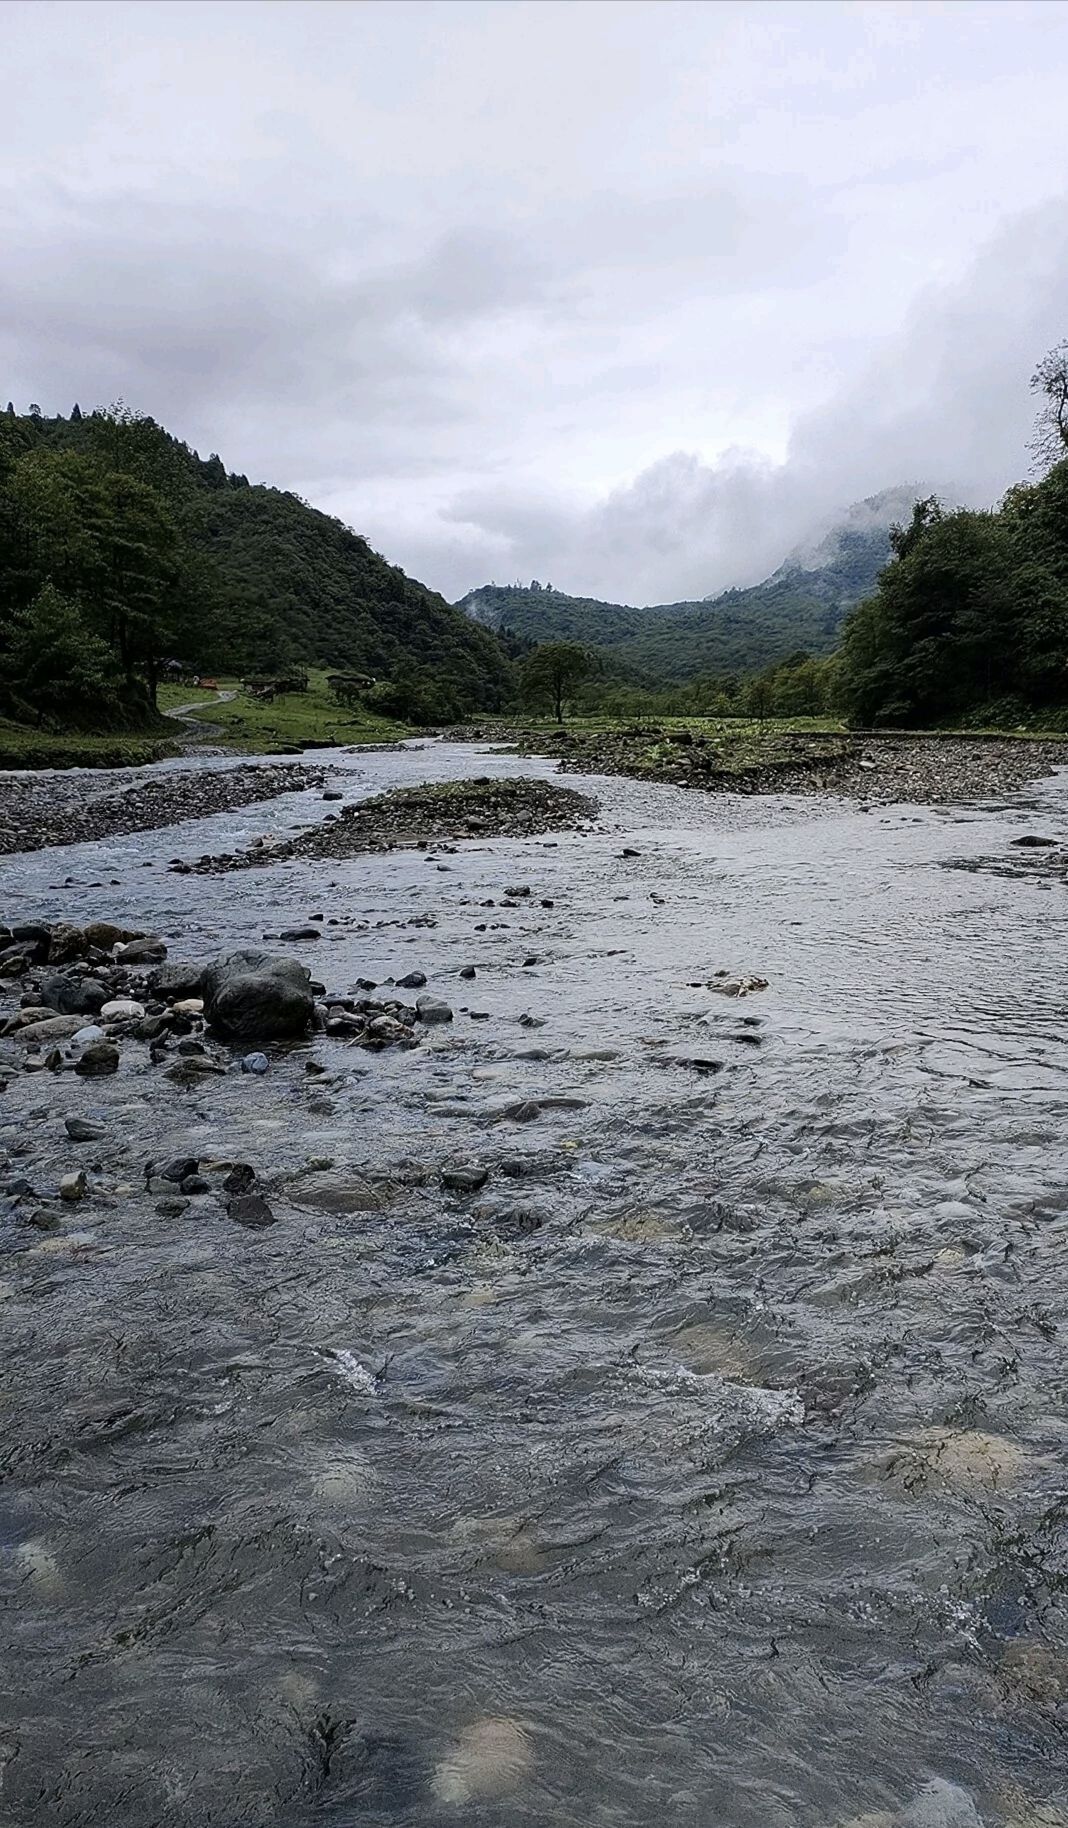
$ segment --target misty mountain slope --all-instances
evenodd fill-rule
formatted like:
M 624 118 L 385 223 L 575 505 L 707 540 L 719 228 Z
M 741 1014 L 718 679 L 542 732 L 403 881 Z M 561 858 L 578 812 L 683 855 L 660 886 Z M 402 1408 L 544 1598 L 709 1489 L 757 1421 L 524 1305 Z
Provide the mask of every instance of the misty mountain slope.
M 603 651 L 618 666 L 651 679 L 678 681 L 706 672 L 756 671 L 800 649 L 819 656 L 834 650 L 846 612 L 871 591 L 890 556 L 889 528 L 895 521 L 907 519 L 918 490 L 907 484 L 855 504 L 829 527 L 820 529 L 763 582 L 703 600 L 640 608 L 575 597 L 549 587 L 488 586 L 470 593 L 456 606 L 487 628 L 511 632 L 533 641 L 574 640 Z

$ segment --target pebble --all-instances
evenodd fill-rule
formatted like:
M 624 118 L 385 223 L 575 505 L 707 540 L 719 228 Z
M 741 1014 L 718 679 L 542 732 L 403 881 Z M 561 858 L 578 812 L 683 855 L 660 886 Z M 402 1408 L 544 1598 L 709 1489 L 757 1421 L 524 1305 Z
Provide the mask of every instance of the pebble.
M 105 1003 L 99 1011 L 100 1018 L 106 1020 L 131 1020 L 144 1018 L 146 1011 L 142 1004 L 130 999 L 118 998 Z
M 84 1169 L 65 1174 L 61 1177 L 58 1190 L 60 1198 L 69 1202 L 80 1201 L 86 1197 L 87 1189 L 87 1181 Z
M 266 1074 L 269 1069 L 269 1059 L 263 1052 L 253 1052 L 242 1057 L 239 1062 L 240 1070 L 244 1073 L 256 1075 Z
M 427 982 L 427 977 L 423 972 L 415 970 L 396 980 L 396 988 L 415 989 L 424 987 Z

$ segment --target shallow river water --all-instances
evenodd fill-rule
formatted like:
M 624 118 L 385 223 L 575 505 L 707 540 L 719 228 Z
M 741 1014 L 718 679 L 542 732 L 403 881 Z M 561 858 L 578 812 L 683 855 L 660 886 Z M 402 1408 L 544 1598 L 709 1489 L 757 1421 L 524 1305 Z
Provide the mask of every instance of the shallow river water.
M 98 1191 L 55 1238 L 1 1228 L 0 1824 L 66 1828 L 570 1828 L 889 1828 L 1063 1828 L 1068 1821 L 1068 1008 L 1065 890 L 954 866 L 1004 852 L 1013 835 L 1068 831 L 1068 779 L 1047 781 L 1009 805 L 863 811 L 831 800 L 739 800 L 584 776 L 466 746 L 425 744 L 394 753 L 330 756 L 354 792 L 476 773 L 548 774 L 601 799 L 592 831 L 191 878 L 164 866 L 324 816 L 314 792 L 158 832 L 4 860 L 3 917 L 116 918 L 161 931 L 175 958 L 207 955 L 320 912 L 339 923 L 295 951 L 333 991 L 420 968 L 457 1014 L 414 1050 L 370 1055 L 321 1038 L 275 1058 L 265 1079 L 232 1074 L 183 1092 L 133 1056 L 113 1081 L 15 1076 L 0 1104 L 0 1148 L 47 1148 L 58 1172 L 97 1158 L 64 1141 L 63 1115 L 99 1113 L 110 1130 Z M 280 1188 L 272 1230 L 160 1216 L 141 1179 L 146 1157 L 180 1153 L 249 1161 Z M 284 1177 L 314 1161 L 383 1175 L 380 1210 L 330 1214 L 286 1202 Z M 480 1194 L 443 1193 L 437 1173 L 451 1159 L 491 1169 Z M 765 977 L 769 987 L 736 1001 L 706 988 L 716 971 Z M 532 896 L 513 910 L 481 905 L 524 883 Z

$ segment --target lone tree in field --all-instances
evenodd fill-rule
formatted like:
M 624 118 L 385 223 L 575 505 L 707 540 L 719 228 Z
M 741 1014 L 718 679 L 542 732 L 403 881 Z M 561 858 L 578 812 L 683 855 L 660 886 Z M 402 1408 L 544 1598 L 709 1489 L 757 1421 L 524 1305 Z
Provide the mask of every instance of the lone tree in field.
M 571 697 L 574 689 L 595 669 L 592 657 L 581 645 L 571 642 L 553 642 L 537 646 L 524 661 L 522 669 L 523 696 L 533 703 L 550 703 L 556 723 L 564 723 L 564 702 Z
M 1038 365 L 1031 379 L 1031 391 L 1042 399 L 1030 445 L 1037 462 L 1048 468 L 1068 457 L 1068 340 L 1064 340 L 1046 355 Z

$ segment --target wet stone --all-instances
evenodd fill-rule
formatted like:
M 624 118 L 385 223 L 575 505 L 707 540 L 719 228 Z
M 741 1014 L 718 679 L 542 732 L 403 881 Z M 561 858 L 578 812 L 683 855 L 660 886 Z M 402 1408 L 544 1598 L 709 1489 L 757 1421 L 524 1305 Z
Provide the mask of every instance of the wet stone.
M 68 1137 L 74 1142 L 85 1143 L 101 1140 L 107 1134 L 105 1124 L 76 1116 L 67 1116 L 63 1122 Z
M 418 997 L 416 1004 L 418 1019 L 426 1025 L 449 1023 L 453 1020 L 453 1012 L 450 1006 L 441 999 L 433 996 Z
M 41 1206 L 32 1209 L 21 1216 L 24 1223 L 36 1230 L 44 1232 L 55 1232 L 60 1228 L 61 1220 L 59 1212 L 54 1208 Z
M 248 1229 L 260 1229 L 276 1224 L 276 1216 L 266 1198 L 258 1192 L 248 1192 L 232 1195 L 227 1202 L 227 1214 L 232 1221 Z
M 453 1191 L 464 1193 L 473 1192 L 484 1186 L 488 1178 L 488 1170 L 480 1165 L 460 1163 L 443 1168 L 440 1176 L 443 1186 Z
M 100 1077 L 116 1073 L 120 1063 L 120 1054 L 118 1048 L 108 1041 L 96 1041 L 87 1046 L 75 1064 L 74 1072 L 83 1077 Z

